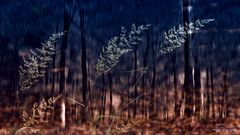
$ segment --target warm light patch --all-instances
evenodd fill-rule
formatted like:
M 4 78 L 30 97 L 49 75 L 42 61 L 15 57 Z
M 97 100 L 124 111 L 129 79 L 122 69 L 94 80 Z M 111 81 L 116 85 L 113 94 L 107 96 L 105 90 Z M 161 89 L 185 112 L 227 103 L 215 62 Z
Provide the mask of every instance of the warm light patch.
M 183 86 L 184 82 L 184 73 L 179 73 L 178 78 L 178 79 L 181 85 L 182 84 Z
M 61 125 L 64 129 L 66 123 L 65 116 L 66 108 L 65 107 L 65 103 L 66 102 L 62 101 L 61 106 L 61 123 L 62 121 Z

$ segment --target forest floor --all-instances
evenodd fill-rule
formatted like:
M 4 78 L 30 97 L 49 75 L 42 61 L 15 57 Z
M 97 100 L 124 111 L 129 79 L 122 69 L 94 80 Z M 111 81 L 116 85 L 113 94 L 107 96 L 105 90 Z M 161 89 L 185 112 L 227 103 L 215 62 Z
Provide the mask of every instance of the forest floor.
M 240 120 L 232 119 L 227 119 L 224 121 L 219 123 L 213 122 L 207 122 L 209 123 L 203 122 L 192 122 L 191 123 L 189 119 L 184 119 L 180 120 L 163 121 L 155 120 L 150 120 L 152 121 L 142 123 L 142 124 L 130 129 L 127 127 L 123 127 L 119 126 L 118 128 L 112 126 L 112 130 L 111 134 L 115 135 L 120 134 L 127 134 L 125 133 L 140 135 L 240 135 Z M 67 127 L 64 130 L 58 127 L 54 126 L 46 125 L 43 127 L 36 127 L 36 131 L 40 131 L 41 134 L 46 135 L 54 135 L 52 134 L 59 135 L 93 135 L 97 134 L 101 135 L 105 133 L 101 132 L 105 129 L 102 127 L 100 127 L 96 130 L 88 124 L 83 124 L 85 125 L 72 125 Z M 0 134 L 3 135 L 11 135 L 16 130 L 10 127 L 2 127 L 0 130 Z M 29 130 L 25 130 L 28 132 L 22 132 L 22 134 L 27 134 L 25 135 L 31 134 Z M 34 134 L 34 130 L 31 130 L 32 134 Z M 104 127 L 107 128 L 107 126 Z
M 58 115 L 56 118 L 55 116 L 48 122 L 50 123 L 42 124 L 33 127 L 24 129 L 24 131 L 19 134 L 26 135 L 39 135 L 37 134 L 46 135 L 103 135 L 107 134 L 106 131 L 108 131 L 109 135 L 119 135 L 123 134 L 136 135 L 240 135 L 240 117 L 237 116 L 233 117 L 233 116 L 223 119 L 200 119 L 194 116 L 190 118 L 180 118 L 164 119 L 159 119 L 159 117 L 143 118 L 140 116 L 136 118 L 128 118 L 123 116 L 119 118 L 114 118 L 114 120 L 110 118 L 106 118 L 102 120 L 96 122 L 92 122 L 90 120 L 83 124 L 79 121 L 74 120 L 73 115 L 67 114 L 66 117 L 66 127 L 62 129 L 59 116 L 59 108 L 56 108 L 56 112 L 52 115 Z M 30 102 L 28 103 L 23 102 L 21 107 L 14 107 L 14 103 L 15 99 L 11 97 L 3 96 L 0 109 L 0 135 L 14 135 L 21 127 L 21 114 L 23 110 L 31 110 L 31 107 L 34 102 L 35 94 L 27 98 L 23 98 L 24 100 Z
M 109 134 L 114 135 L 128 134 L 131 135 L 240 135 L 240 118 L 228 118 L 220 120 L 197 120 L 195 116 L 191 118 L 178 118 L 170 120 L 146 119 L 116 119 L 112 124 L 107 118 L 103 121 L 94 124 L 90 122 L 83 124 L 79 123 L 79 124 L 67 124 L 66 129 L 61 128 L 59 121 L 54 123 L 48 124 L 40 125 L 33 128 L 30 128 L 20 133 L 26 135 L 36 135 L 40 134 L 45 135 L 104 135 L 108 129 L 111 129 Z M 20 128 L 19 125 L 20 124 L 16 117 L 15 121 L 5 117 L 8 121 L 6 120 L 1 122 L 0 135 L 13 135 Z M 2 117 L 2 110 L 1 115 Z

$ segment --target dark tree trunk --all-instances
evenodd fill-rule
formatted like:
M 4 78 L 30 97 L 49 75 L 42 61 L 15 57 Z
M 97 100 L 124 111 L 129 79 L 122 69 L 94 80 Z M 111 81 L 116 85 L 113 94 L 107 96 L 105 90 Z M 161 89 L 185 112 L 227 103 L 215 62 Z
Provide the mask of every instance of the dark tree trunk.
M 112 107 L 112 102 L 113 98 L 112 95 L 112 78 L 111 73 L 108 74 L 109 80 L 109 96 L 110 100 L 109 111 L 109 115 L 111 116 L 113 112 Z M 111 120 L 111 118 L 108 119 Z
M 67 10 L 66 8 L 64 11 L 64 28 L 63 30 L 65 33 L 62 39 L 61 51 L 60 62 L 60 74 L 59 91 L 61 95 L 62 93 L 62 98 L 63 96 L 61 103 L 61 113 L 65 118 L 66 112 L 64 108 L 66 108 L 65 99 L 66 95 L 65 84 L 65 74 L 66 58 L 66 53 L 68 41 L 68 35 L 69 29 L 71 22 L 71 17 L 68 11 Z M 64 118 L 62 118 L 61 125 L 63 129 L 64 127 L 64 132 L 66 132 L 65 128 L 66 124 L 66 122 Z
M 137 83 L 136 85 L 137 79 L 137 71 L 136 73 L 137 67 L 137 47 L 135 44 L 134 49 L 134 72 L 135 70 L 134 75 L 134 84 L 133 82 L 134 86 L 134 98 L 137 98 Z M 135 117 L 137 113 L 137 100 L 135 100 L 134 103 L 133 117 L 135 118 Z
M 94 116 L 93 103 L 93 93 L 91 87 L 91 83 L 88 79 L 88 87 L 89 97 L 90 109 L 89 110 L 91 114 L 91 116 Z
M 210 80 L 209 82 L 210 78 L 209 75 L 210 77 L 209 73 L 210 75 L 209 70 L 209 69 L 207 66 L 206 73 L 206 82 L 207 96 L 206 111 L 207 109 L 206 116 L 208 118 L 210 118 L 210 107 L 211 109 L 210 102 L 211 104 L 210 97 L 210 82 L 209 84 Z
M 100 115 L 104 116 L 105 115 L 105 105 L 106 94 L 105 90 L 106 92 L 105 87 L 105 76 L 106 75 L 102 74 L 102 86 L 101 99 L 101 108 Z M 104 117 L 102 118 L 104 121 Z
M 65 34 L 62 39 L 61 51 L 60 64 L 60 80 L 59 85 L 60 93 L 65 93 L 65 68 L 66 64 L 65 66 L 66 60 L 66 52 L 68 41 L 68 34 L 71 21 L 71 18 L 67 10 L 65 8 L 64 13 L 64 27 L 63 32 L 64 30 Z
M 210 87 L 211 83 L 210 78 L 211 80 L 210 71 L 210 66 L 211 68 L 210 64 L 211 66 L 210 61 L 210 53 L 211 55 L 210 50 L 211 50 L 210 46 L 207 46 L 205 50 L 205 58 L 206 64 L 205 62 L 206 66 L 206 88 L 207 92 L 206 95 L 207 93 L 206 97 L 207 95 L 206 110 L 206 118 L 211 118 L 211 102 L 212 104 L 211 95 L 211 90 L 210 92 L 211 86 Z
M 82 54 L 81 61 L 82 59 L 82 96 L 83 102 L 85 106 L 85 108 L 83 108 L 82 119 L 82 120 L 84 123 L 87 119 L 86 113 L 87 103 L 87 81 L 88 83 L 87 78 L 87 65 L 86 56 L 87 58 L 86 53 L 86 45 L 85 32 L 85 28 L 84 23 L 85 25 L 84 15 L 84 11 L 82 8 L 80 11 L 80 24 L 81 38 Z
M 52 82 L 51 95 L 52 97 L 54 95 L 55 87 L 55 80 L 56 76 L 55 78 L 56 74 L 55 76 L 56 72 L 54 72 L 56 67 L 55 68 L 56 58 L 56 53 L 55 55 L 56 52 L 56 50 L 54 54 L 53 57 L 53 63 L 52 70 L 53 68 L 52 78 Z M 56 43 L 55 46 L 56 48 Z
M 195 98 L 196 114 L 198 116 L 200 116 L 201 102 L 201 79 L 200 66 L 197 54 L 196 55 L 194 58 L 194 82 L 195 94 Z
M 47 86 L 49 82 L 49 68 L 46 68 L 45 79 L 45 86 L 47 89 Z
M 67 84 L 72 84 L 73 83 L 73 79 L 74 71 L 73 72 L 74 69 L 70 68 L 72 67 L 69 67 L 67 76 L 66 81 Z
M 15 104 L 14 102 L 16 102 L 17 106 L 20 99 L 18 98 L 21 98 L 17 96 L 19 96 L 18 93 L 18 87 L 19 87 L 17 79 L 18 80 L 19 80 L 18 69 L 18 68 L 20 64 L 19 56 L 18 55 L 18 51 L 19 51 L 17 47 L 15 47 L 14 50 L 14 55 L 13 60 L 14 58 L 13 62 L 14 60 L 13 70 L 13 74 L 14 74 L 12 79 L 13 81 L 12 91 L 17 90 L 16 96 L 16 100 L 13 101 L 13 105 L 14 104 Z
M 127 109 L 129 110 L 127 110 L 128 112 L 128 118 L 131 118 L 131 111 L 130 113 L 131 107 L 129 105 Z M 128 93 L 127 102 L 128 104 L 130 101 L 130 92 L 128 90 L 127 95 Z M 123 101 L 123 98 L 120 99 Z
M 227 76 L 227 69 L 224 70 L 223 79 L 223 89 L 222 104 L 222 108 L 221 112 L 222 118 L 227 117 L 228 117 L 229 114 L 228 109 L 228 91 Z
M 137 98 L 138 93 L 136 92 L 138 92 L 137 87 L 137 83 L 136 85 L 137 79 L 137 71 L 136 73 L 137 67 L 137 45 L 134 45 L 134 84 L 133 82 L 134 86 L 134 98 Z M 137 100 L 135 100 L 134 103 L 133 117 L 134 119 L 137 113 Z M 140 8 L 140 4 L 141 0 L 136 0 L 136 10 L 138 11 Z M 135 17 L 138 18 L 138 14 L 135 14 Z M 138 24 L 138 23 L 139 22 L 135 23 Z
M 188 117 L 192 116 L 193 112 L 193 101 L 192 80 L 192 70 L 190 62 L 190 36 L 191 35 L 187 34 L 185 43 L 184 44 L 184 61 L 185 59 L 184 74 L 185 78 L 184 79 L 184 91 L 186 94 L 185 105 L 186 103 L 185 112 L 186 116 Z M 189 23 L 189 15 L 188 8 L 190 5 L 190 0 L 183 0 L 183 23 Z
M 147 33 L 147 43 L 146 50 L 144 54 L 144 58 L 143 63 L 144 68 L 147 68 L 147 64 L 149 49 L 150 45 L 149 41 L 150 43 L 149 34 L 149 30 Z M 145 95 L 143 96 L 142 107 L 142 116 L 146 116 L 147 114 L 146 110 L 147 108 L 145 103 L 146 101 L 146 97 Z M 147 94 L 146 93 L 145 78 L 145 73 L 143 73 L 142 84 L 143 93 L 141 94 Z M 146 71 L 141 71 L 144 72 Z
M 151 106 L 150 111 L 153 113 L 150 115 L 154 116 L 155 114 L 155 90 L 156 76 L 156 67 L 155 56 L 156 58 L 155 54 L 155 50 L 154 45 L 153 43 L 151 48 L 152 50 L 152 67 L 153 65 L 152 77 L 151 90 L 152 88 L 151 99 L 151 103 L 150 108 Z
M 177 86 L 177 70 L 176 59 L 177 55 L 176 57 L 176 51 L 173 51 L 172 62 L 173 60 L 173 78 L 174 92 L 174 100 L 175 104 L 174 108 L 175 116 L 176 117 L 180 116 L 180 105 L 178 97 Z
M 53 71 L 52 74 L 52 81 L 51 96 L 55 95 L 54 94 L 55 86 L 55 79 L 56 77 L 55 76 L 56 72 L 54 72 L 56 67 L 55 62 L 56 64 L 56 50 L 54 52 L 52 66 Z M 57 34 L 58 30 L 58 17 L 57 15 L 56 27 L 56 31 L 55 31 Z M 55 49 L 56 49 L 56 43 L 54 43 Z

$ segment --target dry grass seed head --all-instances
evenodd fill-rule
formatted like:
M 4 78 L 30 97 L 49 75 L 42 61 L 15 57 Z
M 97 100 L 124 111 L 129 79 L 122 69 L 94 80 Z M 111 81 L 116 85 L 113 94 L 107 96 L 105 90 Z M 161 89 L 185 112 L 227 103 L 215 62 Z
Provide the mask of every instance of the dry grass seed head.
M 113 125 L 111 132 L 111 134 L 123 134 L 128 132 L 132 129 L 140 126 L 145 122 L 147 121 L 146 119 L 134 118 L 132 119 L 118 119 Z
M 58 95 L 58 96 L 50 98 L 46 101 L 45 99 L 42 99 L 38 105 L 38 103 L 34 103 L 31 114 L 29 114 L 25 111 L 23 111 L 22 115 L 23 125 L 21 126 L 25 127 L 29 127 L 34 126 L 39 124 L 43 124 L 48 122 L 48 119 L 45 118 L 47 118 L 51 115 L 50 110 L 52 110 L 54 109 L 54 105 L 59 98 L 60 100 L 61 95 Z

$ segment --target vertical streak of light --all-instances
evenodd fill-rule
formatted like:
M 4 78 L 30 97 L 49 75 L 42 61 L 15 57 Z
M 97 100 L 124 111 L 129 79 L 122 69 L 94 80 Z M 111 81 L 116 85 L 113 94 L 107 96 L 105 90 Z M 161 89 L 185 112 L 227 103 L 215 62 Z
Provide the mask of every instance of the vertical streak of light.
M 180 114 L 181 118 L 183 118 L 185 114 L 185 100 L 186 94 L 183 95 L 185 96 L 181 98 L 183 98 L 183 102 L 181 104 L 181 109 L 180 107 L 181 111 Z M 182 90 L 182 92 L 183 92 L 183 91 Z
M 61 104 L 61 121 L 62 123 L 61 124 L 62 128 L 65 128 L 66 124 L 65 115 L 66 110 L 65 105 L 65 101 L 63 100 Z
M 194 91 L 193 93 L 193 114 L 195 114 L 196 110 L 196 96 Z M 192 73 L 193 77 L 195 73 L 195 70 L 196 69 L 192 68 Z M 195 81 L 193 81 L 193 86 L 195 86 Z M 190 11 L 189 10 L 189 12 L 190 12 Z
M 204 117 L 205 113 L 206 109 L 205 111 L 205 106 L 206 102 L 204 94 L 207 92 L 205 90 L 207 89 L 204 89 L 205 87 L 204 88 L 205 84 L 204 83 L 206 79 L 206 73 L 207 75 L 206 71 L 202 71 L 201 74 L 201 87 L 202 85 L 201 90 L 201 105 L 200 116 Z

